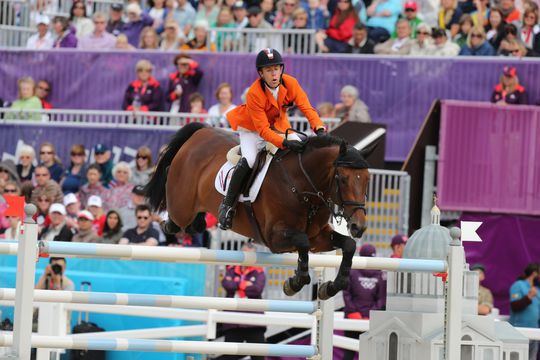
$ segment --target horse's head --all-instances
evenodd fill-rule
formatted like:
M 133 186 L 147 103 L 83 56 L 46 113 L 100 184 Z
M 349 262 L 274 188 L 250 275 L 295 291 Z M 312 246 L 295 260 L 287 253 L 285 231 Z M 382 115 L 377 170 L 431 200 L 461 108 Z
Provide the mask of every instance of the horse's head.
M 338 212 L 347 222 L 350 235 L 355 238 L 360 238 L 366 229 L 366 197 L 369 178 L 368 164 L 360 151 L 343 143 L 341 146 L 339 155 L 334 164 L 335 168 L 335 197 L 334 202 L 339 208 Z

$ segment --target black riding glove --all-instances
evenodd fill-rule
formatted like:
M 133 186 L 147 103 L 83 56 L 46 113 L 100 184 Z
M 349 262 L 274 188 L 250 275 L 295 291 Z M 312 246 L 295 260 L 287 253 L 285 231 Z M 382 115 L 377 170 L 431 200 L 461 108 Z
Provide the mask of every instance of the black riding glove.
M 289 149 L 293 151 L 298 153 L 303 152 L 304 148 L 304 143 L 300 141 L 296 140 L 284 140 L 283 143 L 284 146 Z
M 324 128 L 320 128 L 315 131 L 315 132 L 317 136 L 322 136 L 326 134 L 326 132 Z

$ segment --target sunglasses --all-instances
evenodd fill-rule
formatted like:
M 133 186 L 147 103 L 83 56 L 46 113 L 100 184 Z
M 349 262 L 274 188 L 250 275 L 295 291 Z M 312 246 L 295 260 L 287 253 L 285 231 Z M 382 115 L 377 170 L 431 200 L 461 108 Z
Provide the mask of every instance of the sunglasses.
M 250 14 L 249 13 L 248 18 L 256 17 L 260 14 Z
M 473 34 L 475 33 L 471 34 L 471 37 L 479 38 L 483 38 L 484 37 L 480 34 Z
M 17 189 L 5 188 L 4 191 L 4 193 L 16 193 L 17 191 Z
M 179 63 L 179 66 L 188 66 L 191 64 L 187 63 Z
M 3 168 L 0 168 L 0 173 L 9 173 L 9 171 Z
M 421 31 L 417 31 L 417 34 L 420 35 L 430 35 L 430 34 L 429 32 Z
M 137 219 L 140 220 L 145 219 L 143 220 L 148 220 L 149 218 L 150 217 L 142 216 L 138 216 Z
M 407 8 L 406 10 L 405 8 L 405 12 L 415 12 L 416 10 L 411 8 Z
M 307 20 L 307 17 L 298 17 L 293 20 Z
M 101 155 L 105 154 L 105 152 L 95 152 L 95 155 Z
M 511 52 L 513 54 L 521 52 L 520 51 L 520 49 L 513 49 L 508 51 Z
M 137 69 L 137 72 L 146 72 L 150 73 L 153 71 L 150 69 Z
M 43 91 L 48 92 L 50 91 L 50 88 L 46 88 L 41 86 L 38 86 L 37 88 Z
M 19 159 L 29 159 L 32 157 L 23 155 L 19 157 L 21 158 Z
M 38 199 L 38 203 L 42 203 L 47 202 L 47 203 L 52 202 L 48 199 Z
M 78 221 L 90 221 L 90 219 L 84 217 L 80 217 L 79 216 Z
M 136 158 L 139 159 L 146 159 L 144 160 L 148 159 L 148 156 L 142 155 L 137 155 Z
M 54 153 L 51 151 L 42 151 L 41 150 L 40 155 L 51 155 Z
M 72 151 L 71 156 L 83 156 L 86 154 L 82 153 L 73 153 Z
M 40 174 L 36 173 L 35 176 L 38 177 L 46 177 L 50 175 L 46 173 Z

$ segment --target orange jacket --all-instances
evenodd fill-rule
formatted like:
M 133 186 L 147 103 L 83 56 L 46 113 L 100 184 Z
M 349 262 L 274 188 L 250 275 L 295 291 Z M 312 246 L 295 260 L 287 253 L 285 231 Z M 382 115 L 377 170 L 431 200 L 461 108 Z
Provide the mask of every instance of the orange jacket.
M 307 96 L 295 78 L 289 75 L 284 74 L 279 89 L 277 102 L 269 90 L 260 79 L 253 82 L 248 91 L 246 98 L 246 104 L 239 106 L 227 113 L 227 118 L 232 128 L 236 130 L 240 127 L 251 131 L 255 131 L 265 140 L 283 149 L 283 138 L 276 133 L 276 131 L 284 133 L 291 125 L 287 116 L 287 108 L 294 103 L 304 113 L 313 129 L 323 128 L 324 126 L 316 111 L 310 103 Z

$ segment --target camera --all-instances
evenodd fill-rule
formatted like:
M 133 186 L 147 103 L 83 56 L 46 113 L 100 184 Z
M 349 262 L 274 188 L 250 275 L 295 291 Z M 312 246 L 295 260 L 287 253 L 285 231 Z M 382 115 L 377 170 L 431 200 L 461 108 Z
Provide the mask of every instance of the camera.
M 51 265 L 51 269 L 53 273 L 53 274 L 58 275 L 62 275 L 63 269 L 61 265 L 57 264 L 53 264 Z

